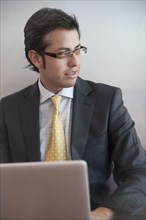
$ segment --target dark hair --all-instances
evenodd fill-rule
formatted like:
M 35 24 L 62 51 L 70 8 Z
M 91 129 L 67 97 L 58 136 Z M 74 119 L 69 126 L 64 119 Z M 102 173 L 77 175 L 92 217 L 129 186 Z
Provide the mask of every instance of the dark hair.
M 26 67 L 30 67 L 30 69 L 39 72 L 37 67 L 34 66 L 28 56 L 28 52 L 32 49 L 38 52 L 40 51 L 44 51 L 47 46 L 47 42 L 44 41 L 44 39 L 45 35 L 54 30 L 59 29 L 63 29 L 72 30 L 76 29 L 80 38 L 80 34 L 79 25 L 75 16 L 74 15 L 70 16 L 60 9 L 50 8 L 42 8 L 33 14 L 29 19 L 26 24 L 24 28 L 24 35 L 25 53 L 26 57 L 30 64 Z M 42 58 L 45 66 L 45 61 L 43 56 L 42 54 Z

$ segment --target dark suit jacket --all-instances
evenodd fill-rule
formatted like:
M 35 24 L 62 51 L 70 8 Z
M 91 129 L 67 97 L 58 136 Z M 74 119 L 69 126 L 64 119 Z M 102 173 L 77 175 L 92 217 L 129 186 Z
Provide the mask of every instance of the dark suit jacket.
M 91 205 L 92 209 L 99 206 L 103 206 L 113 208 L 118 210 L 131 212 L 133 213 L 138 211 L 144 206 L 146 193 L 145 188 L 146 162 L 145 152 L 141 145 L 136 133 L 133 122 L 123 104 L 121 90 L 115 87 L 83 80 L 79 77 L 74 89 L 73 108 L 72 129 L 71 144 L 71 152 L 73 160 L 85 160 L 88 165 L 90 189 Z M 37 82 L 19 92 L 2 99 L 0 105 L 0 140 L 1 162 L 15 162 L 36 161 L 40 161 L 39 123 L 39 92 Z M 111 196 L 109 193 L 107 183 L 113 168 L 114 166 L 114 176 L 120 185 L 116 191 Z

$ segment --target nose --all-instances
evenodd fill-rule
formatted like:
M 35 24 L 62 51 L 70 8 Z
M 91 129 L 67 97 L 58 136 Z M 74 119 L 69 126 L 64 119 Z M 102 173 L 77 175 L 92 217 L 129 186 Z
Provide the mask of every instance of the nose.
M 72 55 L 68 57 L 68 66 L 72 67 L 75 66 L 79 65 L 80 60 L 79 56 L 74 53 Z

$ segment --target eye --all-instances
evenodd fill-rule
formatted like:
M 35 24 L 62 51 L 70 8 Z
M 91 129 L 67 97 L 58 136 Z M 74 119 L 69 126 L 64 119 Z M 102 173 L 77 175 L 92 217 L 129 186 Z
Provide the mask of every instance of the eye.
M 71 52 L 69 51 L 64 51 L 57 53 L 57 55 L 58 58 L 63 58 L 70 55 Z
M 76 55 L 80 54 L 81 50 L 81 48 L 79 48 L 75 49 L 75 51 Z

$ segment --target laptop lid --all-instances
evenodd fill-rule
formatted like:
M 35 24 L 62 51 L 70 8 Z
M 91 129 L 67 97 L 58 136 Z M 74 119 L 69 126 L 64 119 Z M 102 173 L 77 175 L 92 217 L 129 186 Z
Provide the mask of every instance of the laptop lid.
M 66 220 L 90 220 L 90 212 L 89 191 L 88 180 L 87 165 L 85 161 L 66 161 L 62 162 L 36 162 L 0 164 L 0 211 L 1 209 L 0 219 L 7 220 Z

